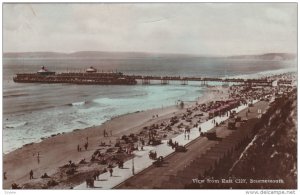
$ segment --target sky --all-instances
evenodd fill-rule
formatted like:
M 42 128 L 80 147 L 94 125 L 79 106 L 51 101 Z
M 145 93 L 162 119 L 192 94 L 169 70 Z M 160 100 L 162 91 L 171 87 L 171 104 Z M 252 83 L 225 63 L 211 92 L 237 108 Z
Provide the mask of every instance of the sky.
M 166 53 L 178 53 L 202 55 L 240 55 L 276 52 L 297 53 L 297 3 L 291 3 L 134 3 L 125 3 L 121 4 L 113 3 L 81 4 L 5 4 L 3 7 L 3 52 L 23 52 L 46 51 L 69 53 L 79 51 L 114 51 L 137 52 Z

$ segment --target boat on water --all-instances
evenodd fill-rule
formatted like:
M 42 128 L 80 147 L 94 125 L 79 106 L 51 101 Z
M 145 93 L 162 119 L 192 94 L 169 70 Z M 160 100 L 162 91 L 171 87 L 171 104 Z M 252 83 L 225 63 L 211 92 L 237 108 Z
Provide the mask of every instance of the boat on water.
M 93 67 L 88 68 L 85 72 L 80 73 L 76 72 L 57 73 L 55 72 L 49 71 L 46 67 L 42 66 L 40 70 L 35 73 L 25 73 L 17 74 L 13 77 L 13 81 L 19 83 L 69 83 L 74 84 L 107 85 L 134 85 L 138 82 L 133 78 L 127 76 L 120 72 L 99 72 Z

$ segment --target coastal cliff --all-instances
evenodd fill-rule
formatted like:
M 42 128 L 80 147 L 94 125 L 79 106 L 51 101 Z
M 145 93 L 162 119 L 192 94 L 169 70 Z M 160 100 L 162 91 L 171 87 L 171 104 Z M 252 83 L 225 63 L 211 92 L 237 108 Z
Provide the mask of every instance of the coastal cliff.
M 242 154 L 231 171 L 231 176 L 242 178 L 246 178 L 258 180 L 263 179 L 276 179 L 285 181 L 282 185 L 267 183 L 256 183 L 250 186 L 257 188 L 276 188 L 280 187 L 285 188 L 297 188 L 297 135 L 296 131 L 297 123 L 296 119 L 297 115 L 297 104 L 296 89 L 292 94 L 286 95 L 274 102 L 274 104 L 265 115 L 257 131 L 257 135 L 247 147 Z

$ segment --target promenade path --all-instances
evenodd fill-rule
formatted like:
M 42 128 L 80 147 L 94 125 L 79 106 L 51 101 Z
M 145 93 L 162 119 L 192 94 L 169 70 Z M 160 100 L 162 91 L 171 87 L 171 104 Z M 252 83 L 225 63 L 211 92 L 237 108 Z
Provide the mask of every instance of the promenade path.
M 146 169 L 142 172 L 129 179 L 114 188 L 123 189 L 184 189 L 186 185 L 191 183 L 193 178 L 197 178 L 204 173 L 216 168 L 218 173 L 225 177 L 227 173 L 223 172 L 221 164 L 226 163 L 222 160 L 226 155 L 230 154 L 234 151 L 236 151 L 236 147 L 248 136 L 259 119 L 261 114 L 258 110 L 261 110 L 263 114 L 268 107 L 269 103 L 264 101 L 256 103 L 250 110 L 252 111 L 248 115 L 248 122 L 244 123 L 238 123 L 236 130 L 229 130 L 226 123 L 213 128 L 216 132 L 219 139 L 215 140 L 209 140 L 205 137 L 201 136 L 187 146 L 187 152 L 181 153 L 176 153 L 167 157 L 164 161 L 163 166 L 158 167 L 152 166 Z M 238 113 L 238 116 L 245 117 L 247 110 L 244 110 Z
M 125 168 L 121 169 L 117 167 L 113 168 L 113 175 L 111 178 L 109 172 L 104 173 L 100 175 L 99 180 L 96 180 L 94 183 L 95 188 L 87 188 L 86 184 L 85 182 L 73 188 L 75 189 L 79 189 L 83 190 L 88 189 L 111 189 L 120 184 L 134 175 L 142 171 L 151 166 L 154 161 L 150 159 L 148 155 L 150 150 L 156 151 L 158 157 L 161 156 L 166 157 L 170 155 L 175 152 L 171 147 L 167 145 L 167 140 L 162 140 L 163 144 L 156 146 L 145 146 L 143 151 L 134 151 L 135 157 L 132 159 L 124 162 L 124 167 Z M 199 137 L 199 126 L 202 132 L 206 132 L 214 128 L 215 126 L 213 122 L 214 118 L 219 125 L 223 121 L 227 120 L 229 118 L 226 116 L 220 117 L 218 116 L 198 125 L 197 127 L 191 129 L 190 136 L 189 140 L 185 139 L 184 132 L 171 140 L 176 141 L 181 145 L 187 145 L 189 144 Z M 247 108 L 247 105 L 242 105 L 234 109 L 237 113 Z M 258 101 L 254 101 L 255 104 Z

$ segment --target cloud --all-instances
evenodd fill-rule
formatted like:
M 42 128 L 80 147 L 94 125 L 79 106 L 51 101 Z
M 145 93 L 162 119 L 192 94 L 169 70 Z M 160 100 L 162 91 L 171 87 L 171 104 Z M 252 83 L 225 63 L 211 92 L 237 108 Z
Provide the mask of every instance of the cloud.
M 112 4 L 107 3 L 91 4 L 64 4 L 3 4 L 3 44 L 4 52 L 15 51 L 55 51 L 68 52 L 86 50 L 113 51 L 133 51 L 162 52 L 223 55 L 274 52 L 296 52 L 297 46 L 297 3 L 291 3 L 161 3 L 140 3 L 132 4 L 128 3 Z

